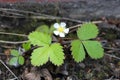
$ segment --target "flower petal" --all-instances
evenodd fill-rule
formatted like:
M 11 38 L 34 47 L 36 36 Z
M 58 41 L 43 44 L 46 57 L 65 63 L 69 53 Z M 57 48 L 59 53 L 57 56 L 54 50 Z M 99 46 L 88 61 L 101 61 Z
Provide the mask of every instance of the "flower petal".
M 65 34 L 63 33 L 59 33 L 60 38 L 61 37 L 65 37 Z
M 66 23 L 65 22 L 61 22 L 60 25 L 61 27 L 65 27 L 66 25 Z
M 59 35 L 59 30 L 58 32 L 57 30 L 53 32 L 55 35 Z
M 53 28 L 59 28 L 61 26 L 57 23 L 56 22 L 53 26 L 55 27 Z
M 67 28 L 63 30 L 65 31 L 63 32 L 68 33 L 69 32 L 69 28 Z

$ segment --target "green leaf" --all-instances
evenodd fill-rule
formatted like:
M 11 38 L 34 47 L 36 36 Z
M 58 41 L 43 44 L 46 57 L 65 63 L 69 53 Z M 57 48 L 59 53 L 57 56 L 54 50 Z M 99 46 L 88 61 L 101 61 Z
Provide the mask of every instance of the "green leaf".
M 23 43 L 22 46 L 26 51 L 30 49 L 31 47 L 31 43 L 29 42 L 25 43 Z
M 22 65 L 24 64 L 24 57 L 23 56 L 19 56 L 18 59 L 18 63 Z
M 51 25 L 49 33 L 49 34 L 53 35 L 52 34 L 55 29 L 53 25 Z
M 19 56 L 19 52 L 17 50 L 13 49 L 11 51 L 11 55 L 14 56 Z
M 84 60 L 82 59 L 85 59 L 85 53 L 84 48 L 80 40 L 75 40 L 73 41 L 72 41 L 71 45 L 71 49 L 73 57 L 76 62 L 80 62 Z
M 49 50 L 49 46 L 44 46 L 46 47 L 41 47 L 34 50 L 31 57 L 31 63 L 35 66 L 39 66 L 45 64 L 48 60 L 49 54 L 50 54 Z
M 35 32 L 30 33 L 28 37 L 31 43 L 31 44 L 41 46 L 45 46 L 50 44 L 51 43 L 51 39 L 50 35 L 40 32 L 35 31 Z
M 81 28 L 78 28 L 77 33 L 78 38 L 81 40 L 85 40 L 89 39 L 96 38 L 98 34 L 98 29 L 96 25 L 92 23 L 86 23 L 82 25 Z
M 63 51 L 62 46 L 61 47 L 59 43 L 55 43 L 50 46 L 46 46 L 35 49 L 32 54 L 31 59 L 31 63 L 35 66 L 40 66 L 46 63 L 49 59 L 50 57 L 50 61 L 54 64 L 58 66 L 62 64 L 63 63 L 64 55 Z
M 35 30 L 37 31 L 48 34 L 49 32 L 49 27 L 46 25 L 42 25 L 40 26 Z
M 58 66 L 62 64 L 63 64 L 65 58 L 64 55 L 62 47 L 63 48 L 59 43 L 55 43 L 51 45 L 50 48 L 51 48 L 50 51 L 50 61 L 54 64 Z
M 87 50 L 87 52 L 91 58 L 96 59 L 103 57 L 104 53 L 104 51 L 101 44 L 99 43 L 101 42 L 95 41 L 82 41 L 84 45 L 86 50 Z
M 10 59 L 9 64 L 12 65 L 16 65 L 17 63 L 18 57 L 14 57 Z

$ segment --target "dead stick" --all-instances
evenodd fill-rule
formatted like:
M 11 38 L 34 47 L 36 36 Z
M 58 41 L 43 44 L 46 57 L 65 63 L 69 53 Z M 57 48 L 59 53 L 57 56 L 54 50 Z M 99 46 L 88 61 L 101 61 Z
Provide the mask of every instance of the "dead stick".
M 19 36 L 27 37 L 27 35 L 23 34 L 12 33 L 0 32 L 0 34 L 10 35 Z
M 28 42 L 28 40 L 24 41 L 15 41 L 17 42 L 13 41 L 6 41 L 0 40 L 0 43 L 13 44 L 20 44 Z
M 6 70 L 7 68 L 9 72 L 18 80 L 20 80 L 18 78 L 10 69 L 1 59 L 0 61 L 6 68 Z
M 106 53 L 105 55 L 109 56 L 110 57 L 114 57 L 112 58 L 119 59 L 120 61 L 120 58 L 114 55 L 111 55 Z

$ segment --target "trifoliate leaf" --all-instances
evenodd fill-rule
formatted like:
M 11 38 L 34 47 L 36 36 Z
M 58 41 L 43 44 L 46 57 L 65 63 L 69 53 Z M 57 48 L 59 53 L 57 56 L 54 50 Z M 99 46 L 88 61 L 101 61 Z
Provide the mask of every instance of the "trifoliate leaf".
M 19 56 L 19 52 L 17 50 L 13 49 L 11 51 L 11 55 L 14 56 Z
M 23 56 L 19 56 L 18 59 L 18 63 L 22 65 L 24 64 L 24 57 Z
M 50 35 L 40 32 L 35 31 L 35 32 L 30 33 L 28 37 L 31 43 L 31 44 L 41 46 L 45 46 L 50 44 L 51 43 L 51 39 Z
M 63 48 L 59 43 L 55 43 L 51 45 L 50 48 L 51 48 L 50 51 L 50 61 L 54 64 L 58 66 L 62 64 L 63 64 L 64 59 L 65 59 L 63 51 L 62 47 Z
M 16 65 L 18 62 L 18 57 L 14 57 L 10 59 L 9 64 L 12 65 Z
M 44 46 L 46 47 L 41 47 L 34 50 L 31 57 L 31 63 L 35 66 L 39 66 L 45 64 L 48 60 L 50 52 L 49 51 L 49 46 Z
M 96 25 L 92 23 L 86 23 L 82 25 L 81 28 L 78 28 L 77 33 L 77 35 L 80 40 L 84 40 L 91 39 L 97 37 L 98 33 L 98 29 Z
M 22 46 L 26 51 L 30 49 L 31 47 L 31 46 L 30 42 L 26 42 L 28 43 L 23 43 Z
M 82 59 L 85 59 L 85 53 L 84 48 L 80 40 L 75 40 L 73 41 L 72 41 L 71 45 L 71 49 L 73 57 L 76 62 L 80 62 L 84 60 Z
M 86 50 L 87 50 L 87 52 L 91 58 L 96 59 L 103 57 L 104 53 L 104 51 L 101 44 L 99 43 L 101 42 L 95 41 L 82 41 L 84 45 Z
M 49 32 L 49 27 L 46 25 L 42 25 L 40 26 L 35 30 L 37 31 L 48 34 Z

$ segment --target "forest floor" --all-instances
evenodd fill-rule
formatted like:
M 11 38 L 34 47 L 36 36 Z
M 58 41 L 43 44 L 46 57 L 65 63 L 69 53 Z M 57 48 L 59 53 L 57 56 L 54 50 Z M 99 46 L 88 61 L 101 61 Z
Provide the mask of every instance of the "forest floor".
M 50 62 L 39 67 L 34 67 L 30 62 L 30 57 L 32 50 L 27 51 L 26 54 L 25 59 L 25 63 L 24 65 L 12 66 L 8 64 L 10 57 L 11 59 L 10 50 L 13 49 L 17 49 L 21 48 L 22 44 L 18 42 L 22 41 L 27 40 L 27 38 L 23 36 L 19 36 L 20 34 L 24 35 L 26 34 L 27 35 L 31 32 L 35 30 L 39 25 L 44 24 L 50 25 L 56 22 L 56 20 L 58 21 L 62 21 L 66 22 L 68 26 L 72 27 L 76 27 L 75 29 L 82 23 L 87 21 L 88 19 L 85 21 L 82 21 L 75 18 L 76 19 L 67 18 L 63 16 L 63 17 L 56 17 L 55 15 L 60 16 L 58 15 L 62 16 L 62 14 L 54 13 L 54 15 L 53 16 L 49 16 L 49 11 L 47 15 L 42 15 L 36 12 L 32 12 L 24 11 L 21 12 L 12 10 L 13 9 L 9 9 L 6 13 L 4 10 L 0 11 L 0 59 L 0 80 L 120 80 L 120 21 L 117 19 L 112 17 L 109 19 L 105 19 L 107 18 L 103 17 L 100 19 L 90 19 L 90 21 L 94 22 L 98 27 L 100 31 L 99 34 L 96 39 L 100 41 L 104 49 L 104 57 L 96 60 L 92 59 L 87 55 L 84 61 L 77 63 L 72 59 L 71 53 L 69 47 L 64 50 L 68 53 L 67 55 L 67 59 L 65 59 L 64 64 L 60 66 L 59 67 L 54 65 Z M 23 18 L 23 15 L 28 16 Z M 75 32 L 73 32 L 73 38 Z M 2 9 L 4 8 L 0 8 L 0 10 Z M 43 12 L 45 11 L 44 9 Z M 37 18 L 40 17 L 39 19 Z

